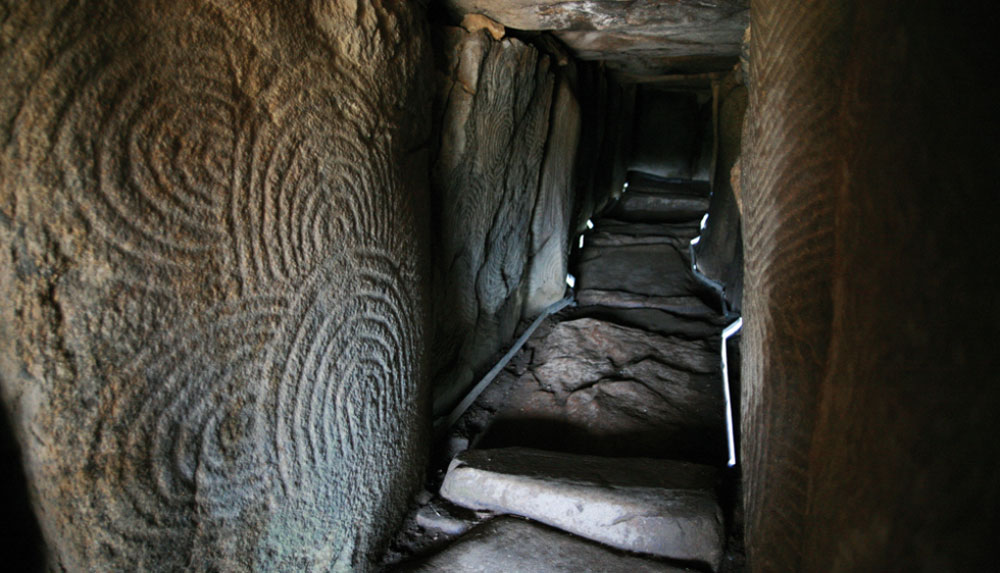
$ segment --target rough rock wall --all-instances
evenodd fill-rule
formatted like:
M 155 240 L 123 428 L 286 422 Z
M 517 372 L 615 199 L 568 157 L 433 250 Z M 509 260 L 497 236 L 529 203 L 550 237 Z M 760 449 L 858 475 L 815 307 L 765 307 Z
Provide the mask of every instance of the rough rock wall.
M 71 570 L 364 570 L 421 473 L 422 391 L 425 293 L 423 215 L 428 106 L 416 79 L 424 70 L 424 24 L 405 2 L 315 3 L 170 0 L 108 2 L 3 2 L 0 8 L 0 377 L 5 405 L 10 410 L 53 567 Z
M 551 124 L 542 170 L 539 194 L 531 220 L 531 248 L 523 316 L 528 319 L 537 316 L 549 305 L 562 298 L 565 293 L 571 220 L 576 192 L 575 169 L 581 131 L 581 119 L 580 108 L 569 79 L 563 74 L 559 77 L 551 118 Z
M 997 432 L 1000 307 L 997 303 L 1000 194 L 995 193 L 999 87 L 981 72 L 994 58 L 978 46 L 995 21 L 995 5 L 939 2 L 901 3 L 888 0 L 826 0 L 803 5 L 771 0 L 754 0 L 750 54 L 749 109 L 741 163 L 746 267 L 743 348 L 743 468 L 749 566 L 755 571 L 975 571 L 996 569 L 995 546 L 1000 525 L 1000 443 Z
M 709 217 L 695 250 L 699 272 L 723 285 L 725 297 L 730 307 L 738 311 L 741 307 L 743 284 L 743 248 L 741 230 L 740 212 L 732 182 L 732 171 L 739 158 L 743 123 L 747 104 L 747 91 L 738 72 L 732 72 L 718 87 L 718 115 L 716 123 L 717 145 L 717 154 L 713 179 L 713 192 L 708 213 Z
M 576 75 L 570 62 L 563 61 L 564 68 L 556 69 L 556 59 L 515 38 L 492 39 L 484 30 L 469 32 L 457 27 L 440 30 L 441 50 L 438 109 L 441 119 L 440 151 L 432 173 L 435 199 L 437 349 L 435 355 L 439 368 L 435 411 L 448 409 L 512 337 L 521 318 L 534 314 L 563 296 L 575 190 L 575 165 L 580 132 L 581 113 L 574 85 Z
M 581 110 L 581 133 L 576 165 L 574 210 L 573 215 L 573 234 L 579 234 L 587 229 L 587 220 L 608 206 L 612 199 L 620 196 L 627 177 L 628 163 L 632 140 L 632 118 L 636 89 L 634 84 L 621 84 L 609 73 L 604 65 L 589 65 L 579 62 L 576 68 L 579 75 L 577 91 Z

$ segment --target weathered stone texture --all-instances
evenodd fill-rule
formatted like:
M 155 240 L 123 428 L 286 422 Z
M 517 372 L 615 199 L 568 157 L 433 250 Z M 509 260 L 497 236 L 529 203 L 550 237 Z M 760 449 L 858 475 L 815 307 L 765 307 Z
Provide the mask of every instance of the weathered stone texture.
M 722 388 L 717 350 L 704 341 L 664 336 L 592 318 L 582 318 L 558 323 L 544 338 L 532 343 L 532 366 L 513 383 L 505 402 L 498 407 L 495 421 L 482 442 L 486 448 L 518 444 L 587 454 L 678 456 L 714 462 L 721 458 L 723 442 Z
M 440 152 L 434 171 L 433 182 L 437 205 L 438 305 L 440 360 L 449 365 L 435 409 L 445 408 L 472 379 L 473 374 L 512 334 L 521 316 L 527 265 L 531 247 L 531 216 L 537 200 L 554 87 L 554 77 L 548 58 L 515 38 L 494 42 L 485 31 L 460 35 L 455 49 L 452 82 L 446 92 Z
M 555 59 L 533 46 L 511 37 L 497 42 L 484 31 L 469 32 L 450 27 L 440 31 L 442 59 L 439 63 L 438 112 L 440 119 L 440 151 L 433 170 L 436 272 L 437 364 L 435 411 L 448 409 L 512 337 L 521 318 L 532 317 L 563 296 L 576 191 L 577 156 L 581 135 L 580 75 L 573 64 L 555 69 Z
M 699 271 L 707 277 L 723 285 L 726 299 L 731 308 L 741 309 L 743 280 L 743 247 L 738 197 L 731 174 L 739 158 L 743 121 L 747 104 L 747 90 L 740 82 L 740 75 L 734 71 L 719 87 L 719 114 L 717 124 L 717 154 L 712 196 L 705 228 L 694 252 Z
M 716 569 L 721 561 L 724 539 L 722 516 L 713 490 L 717 482 L 716 470 L 712 467 L 682 462 L 636 458 L 610 458 L 573 455 L 520 448 L 473 450 L 462 453 L 453 460 L 441 489 L 441 495 L 460 506 L 522 516 L 621 549 L 688 561 L 699 561 Z
M 736 61 L 740 50 L 742 36 L 749 19 L 747 0 L 718 0 L 708 1 L 684 0 L 668 2 L 606 0 L 566 1 L 544 0 L 448 0 L 447 4 L 455 14 L 481 13 L 511 28 L 523 30 L 550 30 L 582 59 L 602 60 L 614 69 L 633 74 L 645 75 L 672 72 L 724 69 Z
M 425 242 L 416 225 L 425 191 L 426 158 L 416 150 L 427 137 L 429 108 L 416 78 L 425 71 L 423 23 L 406 3 L 367 2 L 302 5 L 279 2 L 109 2 L 6 4 L 0 28 L 0 277 L 0 381 L 22 445 L 53 567 L 69 570 L 364 570 L 405 503 L 411 484 L 419 478 L 425 295 Z
M 498 517 L 478 527 L 440 553 L 419 563 L 409 564 L 393 570 L 398 572 L 443 573 L 496 573 L 501 572 L 574 573 L 585 571 L 600 571 L 608 573 L 682 573 L 689 570 L 613 550 L 598 544 L 535 523 L 512 517 Z
M 571 217 L 576 191 L 574 177 L 580 131 L 580 108 L 567 79 L 563 77 L 559 83 L 552 115 L 552 122 L 543 167 L 540 191 L 531 220 L 531 264 L 528 277 L 524 314 L 526 318 L 537 316 L 546 307 L 562 298 L 565 291 L 565 278 L 567 274 Z
M 710 187 L 707 182 L 673 182 L 630 172 L 628 192 L 622 195 L 617 203 L 605 214 L 616 219 L 639 223 L 682 223 L 686 221 L 698 221 L 708 209 L 710 201 Z

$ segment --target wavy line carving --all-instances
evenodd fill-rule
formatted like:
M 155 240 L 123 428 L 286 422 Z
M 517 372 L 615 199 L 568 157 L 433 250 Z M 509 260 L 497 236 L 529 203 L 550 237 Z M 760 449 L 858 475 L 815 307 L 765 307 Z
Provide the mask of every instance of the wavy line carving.
M 258 354 L 280 330 L 287 304 L 278 297 L 264 297 L 221 307 L 199 320 L 178 326 L 148 344 L 128 367 L 117 373 L 103 392 L 99 426 L 88 462 L 99 473 L 93 503 L 102 508 L 100 525 L 107 528 L 106 543 L 113 546 L 137 544 L 124 554 L 132 556 L 149 551 L 155 545 L 166 544 L 154 552 L 153 559 L 164 564 L 185 562 L 190 557 L 192 532 L 201 524 L 209 526 L 222 520 L 244 520 L 258 510 L 270 486 L 265 437 L 269 433 L 268 421 L 263 415 L 264 385 L 259 373 Z
M 68 569 L 324 569 L 365 559 L 386 526 L 413 467 L 417 379 L 421 375 L 423 316 L 412 207 L 421 183 L 403 180 L 409 151 L 427 136 L 405 121 L 421 125 L 412 83 L 421 40 L 404 3 L 358 3 L 356 15 L 339 5 L 319 23 L 308 7 L 281 3 L 99 1 L 46 8 L 28 2 L 9 20 L 26 28 L 14 41 L 18 49 L 45 56 L 25 64 L 0 45 L 1 77 L 25 95 L 0 101 L 4 166 L 18 164 L 36 202 L 19 207 L 19 220 L 61 258 L 44 301 L 55 309 L 30 320 L 62 320 L 37 329 L 70 339 L 65 354 L 83 365 L 62 379 L 41 381 L 44 407 L 30 428 L 44 437 L 46 466 L 35 472 L 59 564 Z M 396 86 L 366 75 L 367 64 L 398 81 Z M 9 188 L 5 174 L 0 202 L 6 206 Z M 375 37 L 400 47 L 391 54 Z
M 71 57 L 78 50 L 93 50 L 99 55 L 96 62 L 90 62 L 85 84 L 74 91 L 55 127 L 54 153 L 61 161 L 65 186 L 81 191 L 70 195 L 94 229 L 117 248 L 140 262 L 173 269 L 194 266 L 230 241 L 223 219 L 233 166 L 236 129 L 244 103 L 234 85 L 230 51 L 240 43 L 214 26 L 203 25 L 190 33 L 202 45 L 199 53 L 157 62 L 123 53 L 110 54 L 96 39 L 84 40 L 66 55 L 64 74 L 72 76 L 80 63 Z
M 179 548 L 195 551 L 188 538 L 194 528 L 206 531 L 210 537 L 248 531 L 240 527 L 289 502 L 328 512 L 327 526 L 334 527 L 336 514 L 352 504 L 368 510 L 378 495 L 354 502 L 343 484 L 362 479 L 373 494 L 387 487 L 389 478 L 377 469 L 386 464 L 404 464 L 398 442 L 407 419 L 415 415 L 410 398 L 416 390 L 419 328 L 412 310 L 417 302 L 408 291 L 403 270 L 385 250 L 353 249 L 308 277 L 297 293 L 246 298 L 235 305 L 225 305 L 194 322 L 175 329 L 148 344 L 132 364 L 105 389 L 99 436 L 90 453 L 90 466 L 101 469 L 94 503 L 103 504 L 112 543 L 169 544 L 163 562 L 190 559 Z M 322 547 L 296 548 L 301 554 L 319 551 Z M 318 532 L 302 530 L 305 539 Z

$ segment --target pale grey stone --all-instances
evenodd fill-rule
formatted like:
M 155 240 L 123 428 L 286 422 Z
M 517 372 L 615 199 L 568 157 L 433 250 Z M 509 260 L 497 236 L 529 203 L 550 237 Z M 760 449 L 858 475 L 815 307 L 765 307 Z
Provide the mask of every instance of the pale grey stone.
M 457 507 L 437 498 L 419 509 L 415 518 L 416 524 L 427 530 L 438 532 L 450 536 L 459 535 L 469 530 L 483 519 L 468 509 Z
M 523 516 L 616 548 L 683 560 L 702 562 L 715 569 L 721 560 L 724 543 L 722 516 L 713 491 L 718 479 L 715 468 L 687 463 L 662 460 L 610 458 L 564 454 L 519 448 L 493 450 L 470 450 L 453 460 L 441 490 L 442 496 L 461 506 Z
M 570 225 L 575 189 L 574 170 L 580 134 L 580 107 L 567 78 L 562 76 L 557 87 L 539 191 L 531 222 L 531 250 L 523 314 L 525 318 L 533 318 L 542 312 L 545 308 L 563 298 L 566 288 Z

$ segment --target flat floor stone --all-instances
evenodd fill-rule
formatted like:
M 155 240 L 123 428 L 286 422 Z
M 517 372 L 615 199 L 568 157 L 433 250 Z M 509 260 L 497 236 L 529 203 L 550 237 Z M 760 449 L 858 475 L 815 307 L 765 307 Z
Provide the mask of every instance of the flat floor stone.
M 699 316 L 683 315 L 650 308 L 618 308 L 596 305 L 573 308 L 568 314 L 570 319 L 583 318 L 593 318 L 662 335 L 678 335 L 690 339 L 700 339 L 720 336 L 722 330 L 728 323 L 725 318 L 714 312 Z
M 704 563 L 714 570 L 718 568 L 724 547 L 724 528 L 714 489 L 718 482 L 718 472 L 712 467 L 689 463 L 639 458 L 609 458 L 565 454 L 520 448 L 465 451 L 453 460 L 441 489 L 441 495 L 455 504 L 470 508 L 522 516 L 616 548 L 680 560 Z
M 700 220 L 709 208 L 710 200 L 709 186 L 701 182 L 680 182 L 664 180 L 647 179 L 640 181 L 630 179 L 628 190 L 622 194 L 618 200 L 604 215 L 619 220 L 641 223 L 673 223 Z
M 695 196 L 677 196 L 631 190 L 621 196 L 617 204 L 606 213 L 613 217 L 629 221 L 642 222 L 675 222 L 697 220 L 701 218 L 707 210 L 709 205 L 709 199 Z
M 646 237 L 671 237 L 684 240 L 688 242 L 700 233 L 700 219 L 674 223 L 640 223 L 616 220 L 612 218 L 603 217 L 593 220 L 595 231 L 619 235 L 624 235 L 641 238 Z
M 688 180 L 662 177 L 638 171 L 630 171 L 628 175 L 629 191 L 637 191 L 667 195 L 682 196 L 692 196 L 708 198 L 711 194 L 711 184 L 707 181 Z
M 691 295 L 671 296 L 653 296 L 633 293 L 617 290 L 582 289 L 577 292 L 577 304 L 582 307 L 591 306 L 604 306 L 613 308 L 632 309 L 646 308 L 659 310 L 682 316 L 693 317 L 699 317 L 711 314 L 719 314 L 720 310 L 711 307 L 700 297 Z M 715 305 L 721 307 L 721 303 Z
M 432 573 L 576 573 L 591 571 L 611 573 L 680 573 L 689 570 L 664 563 L 619 552 L 539 524 L 512 517 L 498 517 L 474 529 L 438 554 L 414 564 L 404 565 L 394 570 L 399 572 Z
M 581 254 L 576 273 L 579 289 L 615 290 L 640 295 L 666 297 L 688 295 L 699 288 L 690 272 L 690 260 L 679 248 L 668 244 L 641 244 L 639 245 L 601 246 L 586 247 Z

